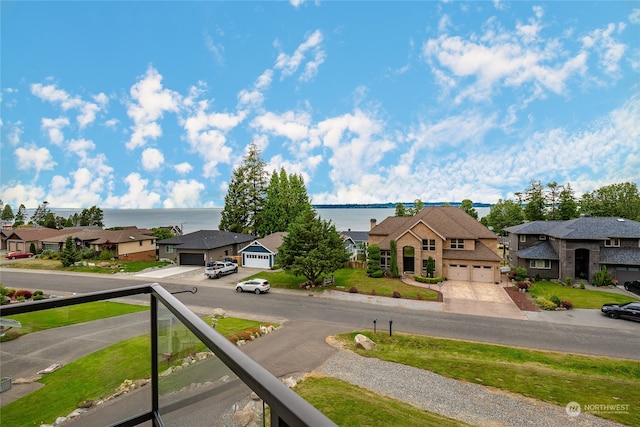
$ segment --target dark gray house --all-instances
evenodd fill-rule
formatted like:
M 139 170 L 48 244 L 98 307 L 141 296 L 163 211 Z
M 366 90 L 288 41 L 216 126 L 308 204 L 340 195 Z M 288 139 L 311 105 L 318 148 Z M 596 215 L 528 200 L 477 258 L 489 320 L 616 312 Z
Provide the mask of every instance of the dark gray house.
M 158 251 L 159 259 L 164 260 L 171 260 L 180 265 L 190 265 L 203 266 L 208 262 L 214 261 L 223 257 L 238 255 L 240 249 L 248 243 L 254 240 L 255 236 L 247 234 L 235 233 L 216 230 L 202 230 L 195 232 L 158 241 Z
M 584 216 L 572 220 L 562 221 L 534 221 L 507 228 L 509 245 L 509 262 L 513 267 L 525 267 L 532 278 L 538 274 L 542 277 L 563 280 L 568 277 L 574 280 L 592 281 L 596 271 L 606 268 L 620 283 L 631 280 L 640 280 L 640 223 L 632 220 L 613 217 L 597 217 Z

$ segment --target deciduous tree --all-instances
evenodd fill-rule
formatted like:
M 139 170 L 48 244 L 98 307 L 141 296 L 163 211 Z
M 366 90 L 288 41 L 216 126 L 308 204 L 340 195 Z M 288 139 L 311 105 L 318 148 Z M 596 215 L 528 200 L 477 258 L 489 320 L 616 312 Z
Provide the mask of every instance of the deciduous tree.
M 640 195 L 636 183 L 627 182 L 623 183 L 609 185 L 583 195 L 580 201 L 580 212 L 594 216 L 611 217 L 620 217 L 635 220 L 640 220 Z
M 478 218 L 478 213 L 474 207 L 473 206 L 473 202 L 469 199 L 463 199 L 461 203 L 460 208 L 475 219 L 477 220 Z

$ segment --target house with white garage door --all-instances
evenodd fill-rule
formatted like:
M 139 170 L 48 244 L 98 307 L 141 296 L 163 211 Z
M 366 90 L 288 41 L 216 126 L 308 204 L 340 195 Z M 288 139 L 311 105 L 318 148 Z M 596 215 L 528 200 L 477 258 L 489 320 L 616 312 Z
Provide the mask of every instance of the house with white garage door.
M 396 260 L 401 274 L 426 275 L 429 257 L 435 261 L 435 276 L 442 276 L 450 280 L 495 283 L 500 283 L 500 265 L 501 259 L 497 252 L 498 236 L 493 232 L 458 207 L 450 206 L 436 206 L 424 208 L 412 217 L 388 217 L 379 224 L 375 220 L 371 220 L 368 245 L 379 245 L 381 252 L 381 267 L 389 270 L 391 262 L 391 242 L 396 241 Z
M 228 232 L 216 230 L 201 230 L 194 232 L 162 240 L 158 242 L 158 251 L 159 259 L 173 261 L 180 265 L 188 265 L 203 266 L 208 262 L 212 262 L 224 257 L 233 256 L 238 255 L 240 249 L 248 243 L 254 240 L 255 236 L 247 234 Z
M 269 269 L 275 266 L 279 247 L 282 245 L 284 237 L 288 234 L 285 232 L 278 232 L 265 236 L 264 238 L 255 240 L 248 245 L 242 248 L 239 252 L 241 259 L 241 265 L 244 267 Z

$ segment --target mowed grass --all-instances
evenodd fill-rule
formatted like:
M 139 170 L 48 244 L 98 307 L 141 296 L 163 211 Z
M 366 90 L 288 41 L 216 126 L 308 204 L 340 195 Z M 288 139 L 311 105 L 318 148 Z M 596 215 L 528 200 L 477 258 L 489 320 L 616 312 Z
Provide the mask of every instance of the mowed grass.
M 430 300 L 438 300 L 438 294 L 436 291 L 420 287 L 411 286 L 403 283 L 400 279 L 387 277 L 377 278 L 372 278 L 367 275 L 365 270 L 359 269 L 345 268 L 337 271 L 333 274 L 334 278 L 334 285 L 313 288 L 308 291 L 321 291 L 328 289 L 344 291 L 349 291 L 353 286 L 357 289 L 358 293 L 369 294 L 373 294 L 383 296 L 392 296 L 394 291 L 398 291 L 403 298 Z M 283 271 L 271 271 L 269 272 L 261 272 L 251 276 L 249 278 L 260 277 L 269 280 L 272 287 L 296 290 L 300 290 L 302 284 L 306 282 L 307 278 L 300 276 L 295 276 Z
M 99 319 L 118 316 L 148 310 L 149 308 L 145 306 L 107 301 L 100 301 L 71 306 L 20 314 L 6 317 L 6 318 L 21 322 L 22 327 L 13 329 L 9 331 L 2 341 L 6 341 L 11 339 L 15 339 L 22 335 L 43 330 L 87 322 Z
M 451 378 L 501 389 L 562 406 L 574 401 L 583 405 L 629 405 L 628 413 L 605 413 L 598 416 L 629 425 L 640 425 L 640 360 L 627 360 L 522 349 L 503 346 L 402 334 L 396 333 L 392 337 L 367 331 L 362 333 L 375 341 L 377 345 L 376 349 L 368 351 L 356 350 L 361 355 L 403 364 L 430 371 Z M 338 337 L 346 348 L 353 348 L 353 339 L 358 332 L 343 334 Z
M 371 391 L 335 378 L 327 377 L 308 377 L 293 389 L 297 393 L 335 423 L 340 426 L 369 426 L 373 427 L 404 426 L 433 426 L 444 427 L 467 426 L 468 424 L 426 411 L 400 401 L 377 394 Z
M 130 273 L 135 272 L 139 272 L 148 268 L 157 267 L 163 267 L 172 263 L 165 261 L 111 261 L 87 260 L 87 263 L 96 264 L 92 266 L 77 266 L 63 267 L 60 260 L 34 258 L 3 264 L 3 267 L 23 269 L 48 270 L 71 272 L 97 273 L 102 274 L 114 274 L 120 272 L 125 272 Z M 101 267 L 97 264 L 104 264 L 109 266 Z
M 555 295 L 562 301 L 568 300 L 574 304 L 574 308 L 591 309 L 600 309 L 604 303 L 624 303 L 638 300 L 637 298 L 613 292 L 566 287 L 559 283 L 553 282 L 542 281 L 540 282 L 535 282 L 533 286 L 529 291 L 533 298 L 543 297 L 549 300 Z
M 53 422 L 57 417 L 69 415 L 82 401 L 95 400 L 111 395 L 125 379 L 135 380 L 151 377 L 150 358 L 150 337 L 145 335 L 119 342 L 70 363 L 55 372 L 43 376 L 39 382 L 45 386 L 3 407 L 0 412 L 0 426 L 30 426 Z M 245 319 L 225 318 L 219 319 L 216 328 L 224 336 L 238 335 L 257 327 L 264 323 Z M 197 340 L 197 348 L 190 349 L 194 352 L 202 350 L 204 346 Z

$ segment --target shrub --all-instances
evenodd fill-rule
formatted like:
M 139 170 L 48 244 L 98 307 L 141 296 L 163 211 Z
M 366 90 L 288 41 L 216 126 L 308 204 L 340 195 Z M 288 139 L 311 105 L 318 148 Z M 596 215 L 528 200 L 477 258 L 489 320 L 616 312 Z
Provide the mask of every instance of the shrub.
M 399 291 L 394 291 L 392 295 L 393 298 L 401 298 L 401 295 Z
M 609 272 L 609 271 L 603 268 L 594 274 L 594 279 L 592 283 L 593 285 L 599 287 L 606 286 L 610 286 L 614 285 L 613 278 Z
M 15 293 L 15 297 L 18 298 L 23 297 L 24 299 L 28 299 L 32 298 L 33 294 L 31 291 L 27 290 L 20 290 Z
M 113 259 L 114 258 L 114 254 L 112 251 L 108 250 L 102 250 L 99 254 L 98 258 L 100 259 L 98 260 L 104 260 L 104 261 Z
M 83 249 L 80 253 L 82 259 L 95 259 L 97 255 L 97 253 L 95 249 L 91 248 L 85 248 L 87 249 Z
M 565 286 L 572 287 L 573 285 L 573 281 L 571 277 L 565 277 L 563 285 Z
M 527 271 L 525 268 L 521 267 L 517 267 L 517 268 L 511 270 L 509 274 L 510 279 L 518 281 L 523 281 L 527 279 Z
M 530 281 L 524 280 L 522 280 L 517 282 L 517 287 L 520 289 L 525 289 L 525 291 L 531 288 L 532 284 Z
M 580 285 L 580 289 L 585 289 L 585 286 L 584 281 L 581 280 Z
M 15 295 L 17 291 L 15 290 L 17 289 L 10 288 L 6 290 L 6 296 L 10 298 L 14 298 Z
M 37 290 L 33 292 L 33 296 L 35 297 L 36 296 L 41 296 L 43 295 L 43 291 L 39 290 Z
M 0 305 L 4 305 L 9 303 L 10 301 L 6 296 L 2 295 L 0 295 Z
M 48 249 L 43 251 L 40 257 L 42 259 L 51 259 L 56 260 L 60 259 L 61 255 L 59 252 L 56 252 L 50 249 Z
M 433 284 L 444 281 L 445 279 L 441 276 L 436 277 L 434 278 L 428 277 L 424 277 L 416 275 L 414 278 L 417 281 L 422 283 Z
M 566 309 L 568 310 L 573 308 L 573 303 L 571 301 L 565 300 L 566 301 L 561 301 L 561 307 Z
M 40 294 L 41 295 L 34 295 L 32 299 L 34 300 L 32 301 L 36 301 L 45 299 L 44 295 Z
M 538 282 L 542 281 L 542 276 L 538 273 L 537 273 L 534 278 L 535 281 Z
M 352 286 L 349 290 L 349 293 L 358 293 L 358 292 L 357 288 Z
M 379 278 L 383 277 L 384 273 L 382 270 L 374 270 L 370 275 L 370 277 L 375 278 Z
M 539 297 L 536 299 L 536 303 L 540 306 L 540 308 L 547 311 L 550 310 L 554 310 L 558 307 L 557 306 L 554 302 L 550 301 L 543 297 Z
M 561 305 L 561 300 L 555 295 L 554 294 L 551 298 L 551 301 L 558 307 L 562 306 Z

